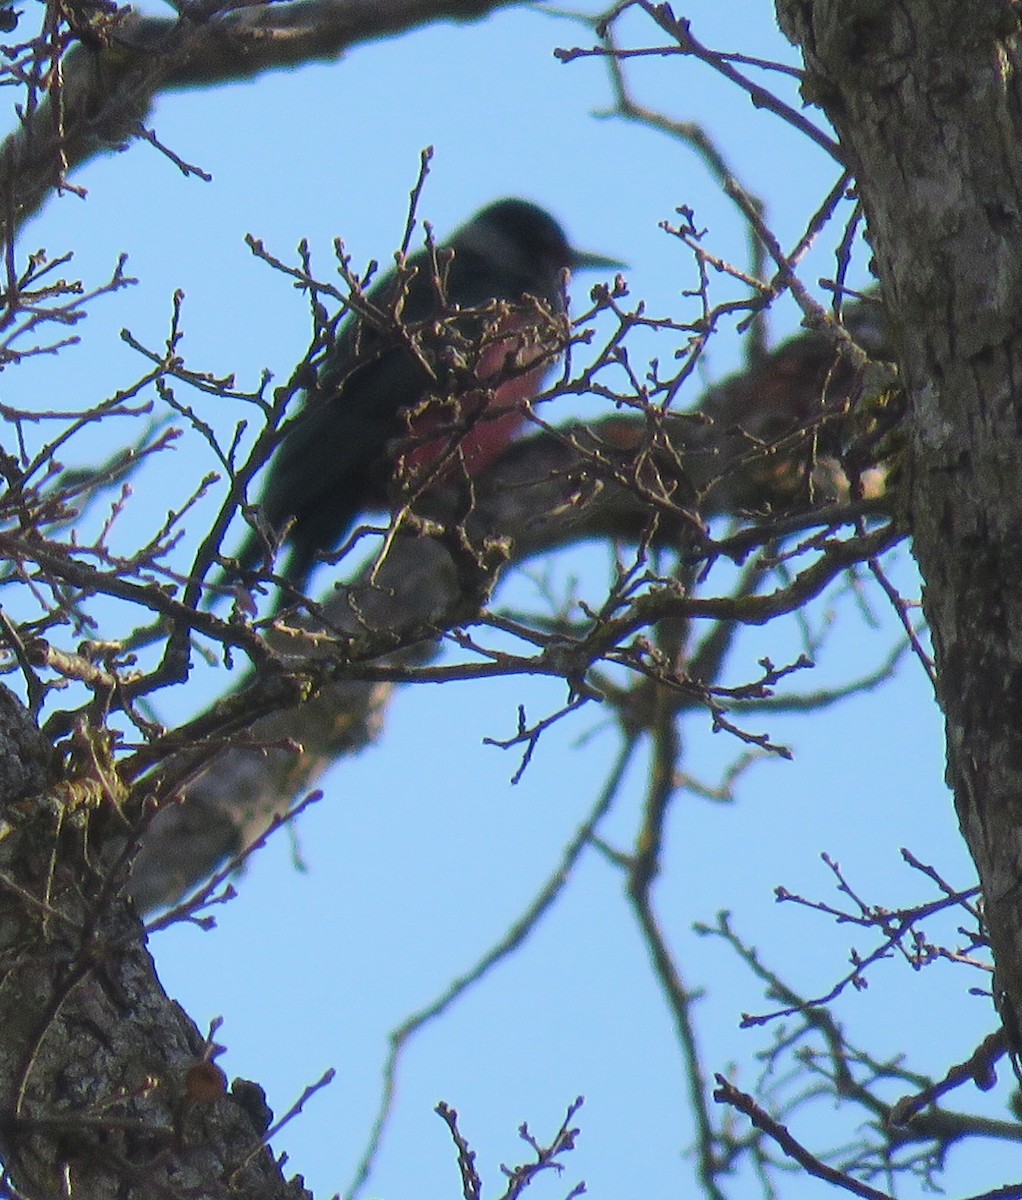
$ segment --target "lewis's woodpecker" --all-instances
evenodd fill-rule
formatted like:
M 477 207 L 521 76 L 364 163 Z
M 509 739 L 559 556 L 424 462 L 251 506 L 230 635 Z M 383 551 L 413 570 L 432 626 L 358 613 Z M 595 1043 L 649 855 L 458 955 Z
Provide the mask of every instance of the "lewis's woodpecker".
M 535 394 L 552 357 L 525 334 L 515 337 L 513 329 L 537 327 L 536 309 L 524 299 L 536 296 L 556 314 L 564 313 L 562 271 L 575 267 L 620 267 L 619 262 L 572 248 L 558 222 L 542 209 L 521 199 L 504 199 L 489 205 L 453 234 L 444 246 L 454 257 L 436 256 L 445 284 L 438 288 L 437 269 L 425 251 L 408 260 L 415 271 L 405 288 L 400 320 L 405 327 L 421 326 L 437 316 L 445 318 L 432 333 L 433 365 L 425 363 L 405 339 L 386 334 L 354 315 L 345 322 L 297 418 L 272 457 L 260 503 L 265 526 L 291 543 L 290 558 L 281 574 L 301 591 L 319 555 L 335 547 L 363 508 L 385 505 L 396 439 L 406 438 L 405 466 L 424 467 L 436 462 L 455 439 L 464 469 L 474 475 L 497 457 L 524 420 L 519 403 Z M 458 348 L 486 327 L 486 318 L 454 318 L 452 310 L 474 308 L 502 300 L 519 310 L 505 313 L 497 336 L 473 364 L 477 381 L 504 380 L 484 389 L 458 388 L 459 405 L 422 405 L 436 383 L 436 365 L 443 362 L 445 340 L 455 360 Z M 390 312 L 400 283 L 393 271 L 368 292 L 367 300 L 379 311 Z M 265 553 L 265 541 L 252 532 L 236 556 L 240 570 L 250 569 Z M 438 430 L 438 439 L 422 437 Z

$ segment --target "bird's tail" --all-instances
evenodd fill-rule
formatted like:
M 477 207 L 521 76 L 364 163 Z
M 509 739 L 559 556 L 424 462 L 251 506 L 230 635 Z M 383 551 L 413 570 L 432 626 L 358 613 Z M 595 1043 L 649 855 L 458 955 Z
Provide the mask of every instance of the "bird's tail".
M 239 550 L 227 559 L 207 586 L 203 604 L 205 608 L 212 609 L 232 594 L 233 586 L 244 582 L 247 575 L 262 561 L 268 557 L 268 550 L 265 538 L 250 528 Z
M 221 569 L 207 590 L 204 606 L 212 610 L 224 598 L 233 594 L 235 585 L 249 583 L 256 568 L 269 570 L 271 554 L 266 537 L 251 528 L 240 548 Z M 278 590 L 272 611 L 276 612 L 285 604 L 294 600 L 306 592 L 309 577 L 320 560 L 321 548 L 316 540 L 300 536 L 301 529 L 288 530 L 290 546 L 284 564 L 274 563 L 275 571 L 289 585 Z

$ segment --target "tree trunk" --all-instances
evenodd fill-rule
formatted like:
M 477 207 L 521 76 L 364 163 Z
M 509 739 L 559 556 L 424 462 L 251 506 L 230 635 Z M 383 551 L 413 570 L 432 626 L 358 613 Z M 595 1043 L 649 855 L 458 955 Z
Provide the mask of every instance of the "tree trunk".
M 212 1046 L 159 986 L 140 924 L 125 893 L 126 860 L 103 861 L 104 827 L 124 825 L 113 772 L 105 772 L 102 742 L 81 729 L 68 761 L 59 761 L 22 706 L 7 689 L 0 687 L 0 1029 L 0 1156 L 20 1196 L 40 1200 L 69 1195 L 85 1200 L 156 1200 L 164 1196 L 242 1197 L 295 1200 L 308 1196 L 300 1180 L 286 1182 L 263 1140 L 270 1115 L 258 1086 L 240 1081 L 228 1092 Z
M 964 5 L 955 0 L 777 0 L 781 27 L 803 50 L 807 71 L 804 95 L 823 106 L 836 129 L 867 213 L 868 233 L 892 322 L 900 338 L 900 362 L 909 405 L 910 466 L 906 498 L 937 662 L 938 696 L 946 718 L 948 776 L 962 829 L 980 874 L 996 967 L 996 999 L 1017 1053 L 1022 997 L 1022 567 L 1020 488 L 1022 477 L 1022 412 L 1016 390 L 1022 382 L 1022 97 L 1018 10 L 1009 0 Z

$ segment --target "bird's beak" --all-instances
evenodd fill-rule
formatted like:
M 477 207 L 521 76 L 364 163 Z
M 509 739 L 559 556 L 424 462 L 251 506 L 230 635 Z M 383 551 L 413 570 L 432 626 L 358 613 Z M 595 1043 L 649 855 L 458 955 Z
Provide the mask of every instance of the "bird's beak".
M 571 257 L 569 265 L 574 270 L 585 269 L 622 270 L 627 269 L 628 264 L 616 259 L 599 254 L 571 248 L 570 253 Z

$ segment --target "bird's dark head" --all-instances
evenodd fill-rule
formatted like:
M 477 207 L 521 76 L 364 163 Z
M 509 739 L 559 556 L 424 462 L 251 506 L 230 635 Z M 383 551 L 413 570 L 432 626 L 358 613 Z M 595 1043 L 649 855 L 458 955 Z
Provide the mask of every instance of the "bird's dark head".
M 532 264 L 540 271 L 558 274 L 562 269 L 596 268 L 617 269 L 625 265 L 616 260 L 579 250 L 571 245 L 561 225 L 544 209 L 524 199 L 508 198 L 497 201 L 480 211 L 453 239 L 455 246 L 460 242 L 485 253 Z

